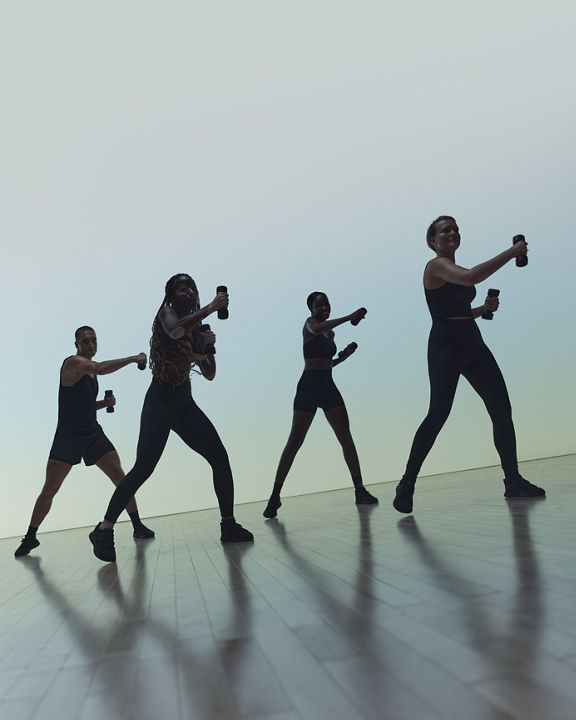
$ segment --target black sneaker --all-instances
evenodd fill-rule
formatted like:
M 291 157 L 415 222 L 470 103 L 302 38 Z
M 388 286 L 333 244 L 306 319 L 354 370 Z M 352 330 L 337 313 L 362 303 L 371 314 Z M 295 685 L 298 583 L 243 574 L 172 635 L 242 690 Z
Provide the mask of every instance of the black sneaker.
M 413 512 L 413 501 L 414 485 L 401 480 L 396 487 L 396 494 L 393 503 L 393 507 L 399 512 L 407 514 Z
M 155 536 L 155 532 L 147 527 L 143 524 L 139 524 L 138 528 L 134 528 L 133 538 L 138 539 L 153 539 Z
M 89 538 L 93 546 L 93 551 L 96 557 L 106 562 L 116 562 L 116 556 L 114 542 L 114 532 L 113 528 L 109 528 L 101 530 L 98 524 L 93 531 L 89 534 Z
M 515 478 L 510 480 L 504 479 L 505 489 L 504 497 L 507 498 L 530 497 L 542 497 L 546 495 L 546 493 L 544 489 L 534 485 L 519 475 Z
M 39 546 L 40 544 L 36 536 L 32 536 L 26 535 L 22 540 L 19 548 L 15 551 L 14 556 L 17 557 L 21 557 L 29 554 L 31 550 Z
M 271 497 L 268 502 L 267 506 L 263 512 L 263 516 L 267 518 L 273 518 L 277 516 L 277 511 L 282 505 L 281 501 L 279 497 L 277 498 Z
M 221 543 L 236 542 L 254 541 L 254 537 L 252 533 L 244 528 L 234 520 L 227 521 L 222 521 L 220 525 L 221 529 Z
M 369 492 L 366 488 L 362 486 L 355 490 L 355 501 L 356 505 L 374 504 L 378 504 L 378 499 Z

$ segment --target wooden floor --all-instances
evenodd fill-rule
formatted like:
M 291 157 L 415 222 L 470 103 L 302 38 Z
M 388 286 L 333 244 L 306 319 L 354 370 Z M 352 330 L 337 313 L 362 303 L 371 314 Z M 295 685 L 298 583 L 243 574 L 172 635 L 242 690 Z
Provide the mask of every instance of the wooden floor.
M 391 508 L 394 484 L 371 486 L 382 501 L 378 507 L 355 507 L 351 490 L 286 499 L 277 520 L 262 519 L 263 502 L 238 507 L 237 518 L 257 535 L 254 545 L 220 546 L 216 510 L 162 517 L 148 523 L 157 531 L 157 540 L 134 542 L 128 524 L 117 526 L 118 565 L 104 565 L 93 556 L 85 529 L 39 535 L 42 545 L 29 556 L 16 561 L 12 555 L 20 539 L 0 540 L 0 717 L 6 720 L 212 720 L 427 719 L 484 720 L 573 720 L 576 716 L 576 455 L 522 464 L 523 475 L 548 489 L 547 499 L 504 501 L 499 470 L 492 468 L 432 477 L 419 481 L 414 516 L 402 517 Z

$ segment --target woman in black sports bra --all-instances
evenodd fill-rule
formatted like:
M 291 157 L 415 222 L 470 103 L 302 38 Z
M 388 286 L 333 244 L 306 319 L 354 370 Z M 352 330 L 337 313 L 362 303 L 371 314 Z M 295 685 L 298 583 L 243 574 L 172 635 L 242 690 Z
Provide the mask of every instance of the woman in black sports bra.
M 313 292 L 306 301 L 311 313 L 303 328 L 303 349 L 305 361 L 305 368 L 298 384 L 293 407 L 293 422 L 289 437 L 280 459 L 271 496 L 263 515 L 268 518 L 275 517 L 281 504 L 280 495 L 283 484 L 297 453 L 305 438 L 317 409 L 321 408 L 340 442 L 355 489 L 356 504 L 373 504 L 379 501 L 364 488 L 357 452 L 350 431 L 347 411 L 343 399 L 332 378 L 332 368 L 348 358 L 356 350 L 356 344 L 352 343 L 339 353 L 337 359 L 332 359 L 336 352 L 333 328 L 351 320 L 356 324 L 366 315 L 366 308 L 361 308 L 345 317 L 329 320 L 331 308 L 327 296 L 321 292 Z
M 412 513 L 414 487 L 418 473 L 436 438 L 449 415 L 460 375 L 464 376 L 484 401 L 493 424 L 494 441 L 504 470 L 505 497 L 528 497 L 545 495 L 545 491 L 522 478 L 518 471 L 515 434 L 510 403 L 504 379 L 492 354 L 483 341 L 475 320 L 485 311 L 495 312 L 498 308 L 498 298 L 487 297 L 484 305 L 472 309 L 471 303 L 476 294 L 474 285 L 485 280 L 512 259 L 527 252 L 527 244 L 520 241 L 493 258 L 470 269 L 455 265 L 455 253 L 460 244 L 460 234 L 455 219 L 449 216 L 441 216 L 432 223 L 427 232 L 427 243 L 437 256 L 427 264 L 424 273 L 424 284 L 426 299 L 433 321 L 428 348 L 428 359 L 430 383 L 430 404 L 428 413 L 415 435 L 404 475 L 397 487 L 393 505 L 398 512 Z

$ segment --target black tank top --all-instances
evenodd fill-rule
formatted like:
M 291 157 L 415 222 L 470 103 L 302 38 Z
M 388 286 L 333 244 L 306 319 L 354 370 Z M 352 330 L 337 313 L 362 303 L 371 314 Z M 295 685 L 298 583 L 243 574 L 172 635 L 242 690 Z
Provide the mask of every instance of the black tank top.
M 303 353 L 305 359 L 316 358 L 327 359 L 331 359 L 336 352 L 337 348 L 333 339 L 323 334 L 317 334 L 310 340 L 303 344 Z
M 77 434 L 90 433 L 97 424 L 96 413 L 96 402 L 98 391 L 98 382 L 96 376 L 84 375 L 78 382 L 69 387 L 63 386 L 60 379 L 58 399 L 58 427 L 72 430 Z
M 439 288 L 432 290 L 425 289 L 425 295 L 429 310 L 433 320 L 439 320 L 454 317 L 473 317 L 471 306 L 472 301 L 476 295 L 476 288 L 473 286 L 464 286 L 447 282 Z

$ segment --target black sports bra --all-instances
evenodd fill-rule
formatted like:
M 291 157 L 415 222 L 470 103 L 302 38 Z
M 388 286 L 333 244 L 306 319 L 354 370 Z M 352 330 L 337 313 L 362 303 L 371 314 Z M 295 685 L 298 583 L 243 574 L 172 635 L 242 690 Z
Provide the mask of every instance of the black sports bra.
M 313 336 L 313 338 L 303 344 L 303 353 L 305 359 L 318 358 L 327 359 L 331 359 L 336 352 L 337 348 L 333 338 L 332 338 L 320 333 Z
M 439 288 L 433 290 L 425 289 L 425 293 L 427 304 L 433 320 L 447 319 L 453 317 L 473 317 L 471 306 L 472 301 L 476 295 L 476 288 L 472 286 L 459 285 L 447 282 Z

